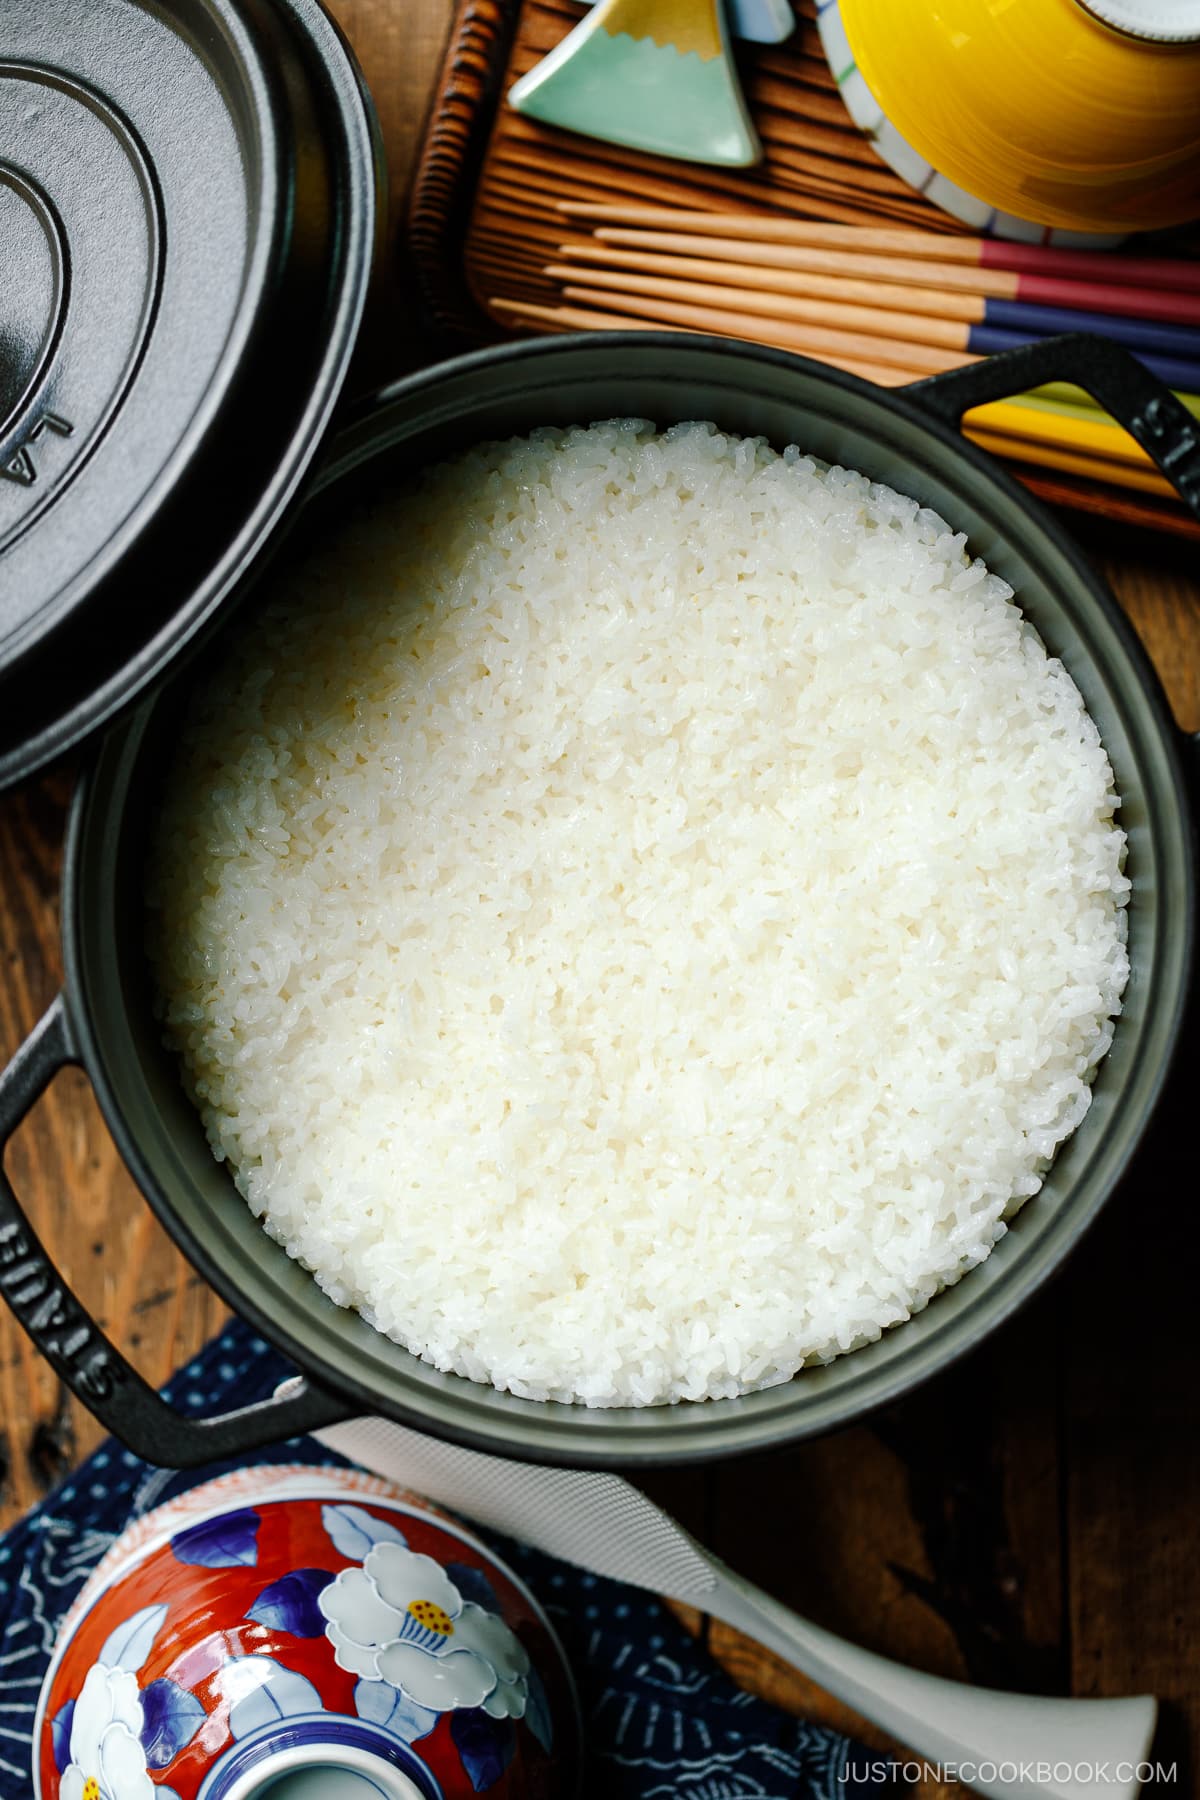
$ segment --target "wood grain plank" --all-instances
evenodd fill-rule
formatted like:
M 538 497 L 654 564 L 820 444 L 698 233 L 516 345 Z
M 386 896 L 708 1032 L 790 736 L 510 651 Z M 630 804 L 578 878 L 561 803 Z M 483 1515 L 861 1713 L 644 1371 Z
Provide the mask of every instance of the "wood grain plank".
M 468 231 L 465 270 L 460 269 L 449 228 L 440 235 L 432 215 L 449 194 L 441 164 L 431 190 L 424 169 L 419 170 L 415 205 L 421 219 L 422 279 L 433 309 L 449 325 L 479 331 L 486 287 L 474 262 L 475 235 L 483 218 L 511 217 L 513 235 L 521 235 L 525 211 L 512 186 L 521 184 L 508 155 L 517 145 L 541 160 L 542 178 L 525 182 L 527 209 L 536 215 L 544 207 L 545 180 L 556 181 L 563 196 L 594 180 L 596 168 L 608 168 L 623 189 L 644 198 L 702 207 L 769 205 L 773 209 L 860 222 L 886 219 L 958 230 L 881 162 L 868 142 L 852 127 L 818 47 L 812 10 L 801 6 L 799 31 L 780 49 L 738 46 L 738 64 L 764 147 L 764 162 L 756 169 L 733 171 L 677 162 L 578 137 L 523 117 L 499 103 L 477 181 L 475 218 Z M 492 0 L 488 39 L 498 64 L 508 51 L 503 76 L 488 93 L 488 104 L 559 42 L 580 16 L 578 8 L 544 0 Z M 527 291 L 517 271 L 498 291 L 501 298 L 520 299 Z M 465 0 L 459 17 L 474 20 L 475 0 Z M 446 90 L 457 103 L 459 83 Z
M 216 1326 L 225 1312 L 154 1220 L 117 1155 L 85 1076 L 74 1069 L 63 1071 L 13 1140 L 5 1166 L 36 1230 L 81 1300 L 152 1382 L 160 1383 Z M 62 978 L 58 934 L 58 877 L 69 780 L 60 773 L 36 782 L 0 803 L 0 905 L 5 951 L 0 985 L 0 1049 L 6 1060 L 52 999 Z M 66 1391 L 6 1310 L 0 1317 L 1 1527 L 19 1515 L 101 1439 L 100 1426 Z M 164 1308 L 187 1295 L 187 1331 L 163 1329 Z

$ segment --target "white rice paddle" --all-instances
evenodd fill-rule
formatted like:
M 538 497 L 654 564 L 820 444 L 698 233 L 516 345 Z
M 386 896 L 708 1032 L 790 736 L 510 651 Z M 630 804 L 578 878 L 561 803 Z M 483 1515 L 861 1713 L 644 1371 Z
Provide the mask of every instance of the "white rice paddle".
M 1142 1784 L 1135 1773 L 1149 1751 L 1158 1712 L 1154 1698 L 1054 1699 L 982 1689 L 905 1668 L 812 1625 L 726 1567 L 634 1486 L 612 1474 L 532 1466 L 454 1446 L 373 1417 L 326 1428 L 313 1435 L 332 1450 L 471 1518 L 598 1574 L 626 1582 L 704 1610 L 759 1641 L 931 1763 L 957 1765 L 969 1787 L 993 1800 L 1136 1800 Z

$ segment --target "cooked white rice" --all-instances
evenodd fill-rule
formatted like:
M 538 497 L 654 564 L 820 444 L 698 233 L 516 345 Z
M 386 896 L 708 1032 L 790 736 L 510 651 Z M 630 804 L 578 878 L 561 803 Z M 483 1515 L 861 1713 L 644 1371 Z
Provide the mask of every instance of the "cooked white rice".
M 333 1296 L 433 1364 L 526 1396 L 611 1405 L 735 1395 L 876 1338 L 984 1258 L 1085 1111 L 1126 977 L 1123 848 L 1109 761 L 1074 683 L 984 567 L 937 515 L 859 475 L 690 424 L 666 433 L 626 421 L 484 447 L 433 473 L 417 495 L 353 519 L 241 639 L 220 679 L 197 699 L 153 856 L 151 940 L 167 1025 L 214 1148 L 265 1227 Z

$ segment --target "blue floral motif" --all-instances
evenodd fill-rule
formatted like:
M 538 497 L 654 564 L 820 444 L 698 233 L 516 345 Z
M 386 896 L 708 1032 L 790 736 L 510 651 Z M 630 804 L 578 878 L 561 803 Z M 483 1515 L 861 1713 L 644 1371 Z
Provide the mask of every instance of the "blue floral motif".
M 229 1729 L 234 1740 L 240 1740 L 261 1727 L 276 1723 L 281 1719 L 324 1711 L 324 1705 L 318 1690 L 307 1678 L 268 1657 L 250 1656 L 232 1659 L 224 1665 L 224 1678 L 228 1686 L 241 1692 L 229 1711 Z
M 101 1649 L 97 1661 L 107 1669 L 136 1673 L 149 1655 L 156 1635 L 166 1617 L 168 1608 L 164 1602 L 141 1609 L 119 1623 L 110 1634 Z
M 259 1515 L 250 1508 L 227 1512 L 177 1533 L 171 1538 L 171 1547 L 177 1561 L 186 1565 L 218 1568 L 255 1565 L 257 1561 L 257 1534 L 260 1522 Z
M 143 1715 L 141 1739 L 148 1767 L 162 1770 L 189 1743 L 206 1716 L 204 1708 L 194 1694 L 168 1678 L 162 1677 L 150 1683 L 140 1692 Z
M 515 1728 L 511 1719 L 494 1719 L 481 1708 L 454 1712 L 451 1717 L 451 1733 L 466 1772 L 476 1792 L 485 1792 L 498 1781 L 511 1760 L 515 1750 Z
M 553 1727 L 551 1710 L 542 1679 L 536 1668 L 532 1666 L 527 1675 L 527 1703 L 525 1715 L 526 1722 L 543 1749 L 549 1754 L 553 1744 Z
M 389 1542 L 405 1547 L 408 1540 L 398 1526 L 378 1518 L 360 1506 L 347 1503 L 323 1505 L 322 1522 L 335 1548 L 348 1560 L 362 1563 L 375 1544 Z
M 453 1562 L 445 1564 L 446 1572 L 464 1600 L 472 1601 L 486 1611 L 498 1613 L 502 1611 L 502 1603 L 485 1571 L 466 1564 Z
M 416 1742 L 434 1728 L 440 1715 L 436 1710 L 423 1707 L 412 1701 L 398 1689 L 383 1681 L 359 1679 L 354 1691 L 355 1707 L 359 1717 L 386 1729 L 406 1743 Z
M 255 1623 L 303 1638 L 319 1637 L 325 1629 L 325 1620 L 317 1604 L 318 1595 L 334 1578 L 331 1571 L 315 1568 L 305 1568 L 292 1571 L 263 1589 L 245 1616 Z
M 55 1765 L 60 1774 L 64 1771 L 70 1761 L 70 1741 L 71 1727 L 76 1701 L 72 1698 L 65 1702 L 51 1722 L 52 1743 Z
M 786 1716 L 735 1687 L 651 1595 L 594 1577 L 519 1544 L 498 1540 L 494 1546 L 551 1612 L 580 1684 L 588 1731 L 588 1790 L 642 1800 L 713 1800 L 716 1793 L 788 1794 L 790 1800 L 878 1800 L 894 1792 L 894 1764 L 830 1731 Z M 109 1441 L 60 1488 L 0 1539 L 0 1634 L 6 1659 L 0 1786 L 6 1800 L 34 1800 L 32 1739 L 38 1692 L 67 1609 L 96 1559 L 133 1516 L 222 1472 L 222 1465 L 173 1475 L 159 1471 Z M 181 1410 L 217 1412 L 269 1397 L 293 1369 L 245 1324 L 233 1321 L 173 1389 Z M 254 1457 L 263 1466 L 297 1462 L 340 1466 L 341 1460 L 314 1440 L 270 1446 Z M 96 1718 L 117 1725 L 113 1689 L 127 1687 L 131 1678 L 109 1671 Z M 410 1750 L 388 1731 L 397 1756 L 413 1757 L 412 1778 L 419 1787 L 418 1743 Z M 564 1704 L 555 1713 L 558 1740 L 573 1738 L 570 1711 Z M 85 1743 L 64 1708 L 57 1713 L 59 1736 Z M 160 1780 L 152 1784 L 151 1800 L 179 1800 Z M 379 1731 L 364 1718 L 347 1721 L 351 1731 Z M 529 1678 L 526 1722 L 537 1711 Z

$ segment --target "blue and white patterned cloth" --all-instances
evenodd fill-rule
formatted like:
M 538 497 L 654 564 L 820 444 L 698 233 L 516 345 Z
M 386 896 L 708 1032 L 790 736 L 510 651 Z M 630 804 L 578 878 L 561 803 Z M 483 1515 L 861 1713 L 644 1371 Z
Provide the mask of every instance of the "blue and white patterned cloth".
M 737 1688 L 661 1605 L 643 1592 L 587 1573 L 487 1532 L 501 1555 L 515 1567 L 555 1622 L 577 1677 L 586 1724 L 589 1800 L 863 1800 L 897 1790 L 881 1759 L 837 1733 L 793 1719 Z M 110 1440 L 0 1541 L 0 1800 L 33 1800 L 31 1736 L 36 1702 L 58 1625 L 90 1571 L 130 1518 L 232 1466 L 227 1462 L 184 1473 L 157 1470 Z M 240 1321 L 212 1342 L 164 1391 L 180 1409 L 200 1416 L 266 1397 L 293 1369 Z M 343 1460 L 307 1438 L 255 1453 L 255 1462 L 339 1463 Z

